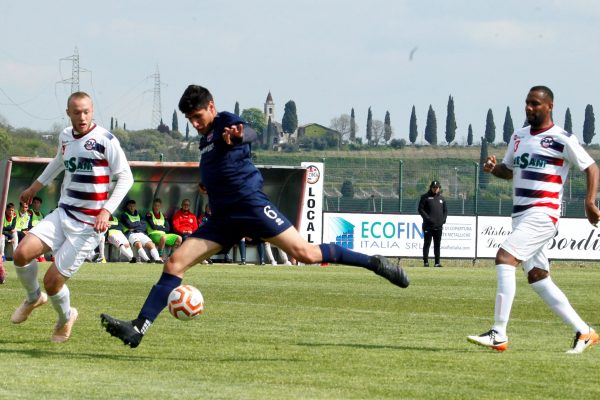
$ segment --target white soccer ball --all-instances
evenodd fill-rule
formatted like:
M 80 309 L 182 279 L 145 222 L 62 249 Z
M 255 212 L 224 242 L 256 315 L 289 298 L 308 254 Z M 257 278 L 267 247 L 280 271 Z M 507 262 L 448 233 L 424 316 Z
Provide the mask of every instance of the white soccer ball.
M 203 296 L 198 289 L 190 285 L 182 285 L 172 290 L 173 291 L 169 294 L 168 301 L 168 308 L 170 313 L 176 318 L 183 321 L 187 321 L 197 317 L 204 311 L 204 301 Z

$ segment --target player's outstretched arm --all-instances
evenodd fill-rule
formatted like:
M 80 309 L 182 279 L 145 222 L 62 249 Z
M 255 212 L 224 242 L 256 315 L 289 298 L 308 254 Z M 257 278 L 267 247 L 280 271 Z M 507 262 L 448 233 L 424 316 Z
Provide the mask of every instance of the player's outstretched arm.
M 224 141 L 229 145 L 233 145 L 241 143 L 251 143 L 257 139 L 257 135 L 254 129 L 246 127 L 242 124 L 234 125 L 224 128 L 223 137 Z
M 598 188 L 598 181 L 600 177 L 600 171 L 597 165 L 594 163 L 585 169 L 587 185 L 587 192 L 585 202 L 585 210 L 586 216 L 588 220 L 592 225 L 597 226 L 600 219 L 600 211 L 595 204 L 596 199 L 596 195 Z

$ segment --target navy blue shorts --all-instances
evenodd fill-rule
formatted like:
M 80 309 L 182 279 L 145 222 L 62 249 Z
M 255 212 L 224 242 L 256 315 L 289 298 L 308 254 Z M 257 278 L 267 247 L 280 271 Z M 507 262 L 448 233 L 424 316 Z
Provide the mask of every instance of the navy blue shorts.
M 190 237 L 205 239 L 218 243 L 225 249 L 229 248 L 238 243 L 243 237 L 260 238 L 270 238 L 278 235 L 293 225 L 265 196 L 258 196 L 251 199 L 240 201 L 225 209 L 214 210 L 205 223 L 200 226 Z

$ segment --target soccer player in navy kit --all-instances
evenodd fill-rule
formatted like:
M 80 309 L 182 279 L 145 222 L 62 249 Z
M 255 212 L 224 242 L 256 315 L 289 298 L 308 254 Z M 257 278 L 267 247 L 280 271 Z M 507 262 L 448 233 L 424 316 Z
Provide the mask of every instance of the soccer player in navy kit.
M 303 263 L 338 263 L 366 268 L 387 279 L 396 285 L 405 288 L 410 284 L 403 268 L 391 264 L 382 256 L 370 256 L 348 250 L 334 244 L 313 245 L 307 242 L 262 191 L 263 180 L 261 174 L 251 161 L 251 150 L 250 143 L 256 139 L 256 132 L 245 124 L 244 120 L 229 112 L 217 112 L 212 96 L 207 89 L 196 85 L 189 85 L 180 99 L 179 108 L 201 136 L 200 145 L 200 180 L 210 194 L 209 202 L 212 213 L 207 222 L 198 228 L 173 254 L 166 262 L 160 279 L 152 288 L 137 318 L 133 321 L 119 320 L 106 314 L 101 314 L 101 321 L 107 332 L 120 339 L 132 348 L 137 347 L 149 327 L 166 305 L 170 292 L 180 285 L 186 270 L 215 254 L 238 243 L 242 237 L 248 236 L 261 238 L 280 248 L 292 257 Z

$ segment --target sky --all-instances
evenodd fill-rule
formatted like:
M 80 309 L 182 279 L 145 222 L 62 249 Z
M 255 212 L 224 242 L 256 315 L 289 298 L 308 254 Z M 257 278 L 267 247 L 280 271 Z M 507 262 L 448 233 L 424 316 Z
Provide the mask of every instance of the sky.
M 598 107 L 598 66 L 600 62 L 600 2 L 589 0 L 508 0 L 498 1 L 368 0 L 254 0 L 104 1 L 88 2 L 65 0 L 23 2 L 0 0 L 0 119 L 13 126 L 52 132 L 69 124 L 64 111 L 71 88 L 72 58 L 76 47 L 79 55 L 80 89 L 93 95 L 96 122 L 108 128 L 112 116 L 129 129 L 146 129 L 152 125 L 156 70 L 160 73 L 160 102 L 163 120 L 169 125 L 181 94 L 190 83 L 205 86 L 213 93 L 218 111 L 232 111 L 237 100 L 241 110 L 253 107 L 262 109 L 269 90 L 275 102 L 276 120 L 281 121 L 286 101 L 294 100 L 300 125 L 315 122 L 329 127 L 332 119 L 355 110 L 358 135 L 364 137 L 369 106 L 375 119 L 382 121 L 389 110 L 395 139 L 407 139 L 411 109 L 415 105 L 419 134 L 423 133 L 430 104 L 437 114 L 438 142 L 443 144 L 448 97 L 454 97 L 458 143 L 465 144 L 469 123 L 473 128 L 476 143 L 484 135 L 487 110 L 493 110 L 497 142 L 501 141 L 505 110 L 509 106 L 516 128 L 524 122 L 524 100 L 531 85 L 548 85 L 555 93 L 554 119 L 558 125 L 563 125 L 566 108 L 570 107 L 574 131 L 580 139 L 586 104 Z M 178 112 L 180 131 L 186 119 Z

